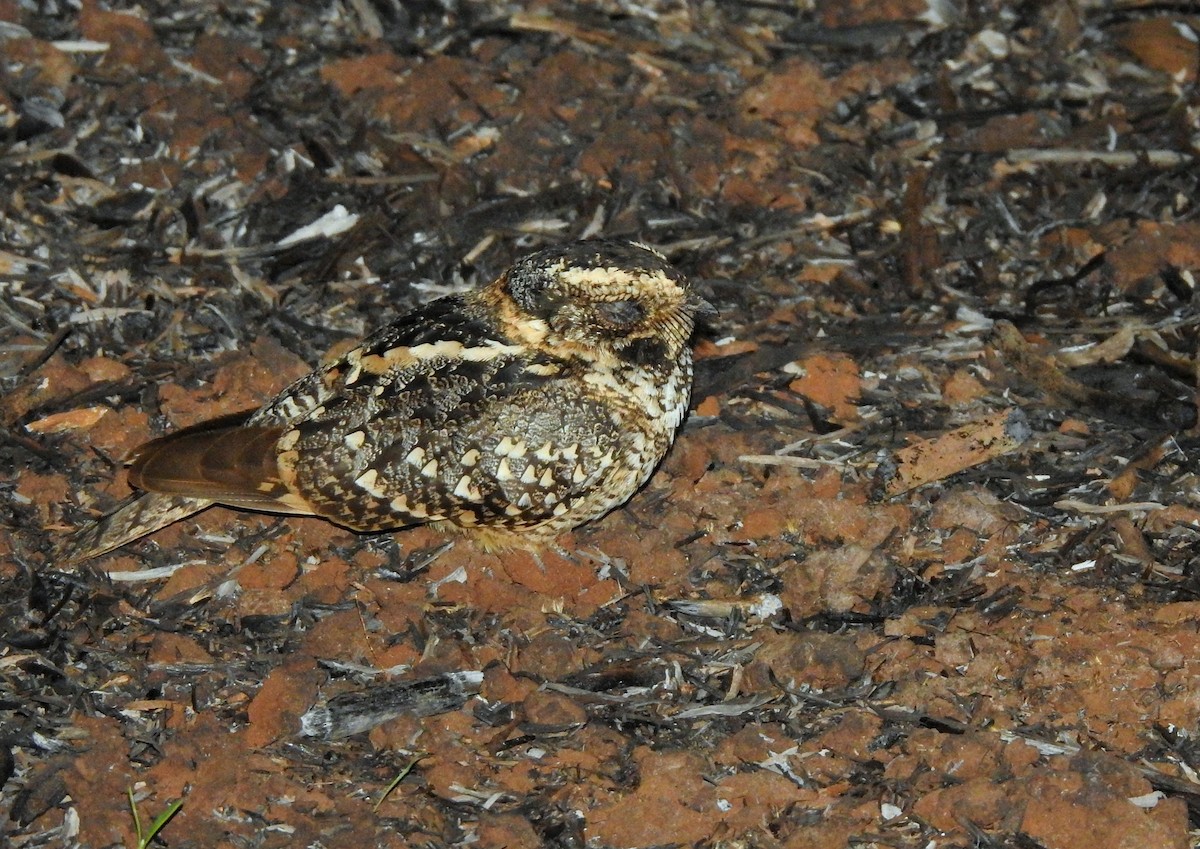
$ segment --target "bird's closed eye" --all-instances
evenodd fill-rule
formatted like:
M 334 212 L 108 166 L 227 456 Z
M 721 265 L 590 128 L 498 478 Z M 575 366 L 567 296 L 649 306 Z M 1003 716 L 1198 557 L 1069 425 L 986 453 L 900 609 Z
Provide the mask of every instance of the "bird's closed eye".
M 597 305 L 597 311 L 602 319 L 616 326 L 630 326 L 645 318 L 645 309 L 638 302 L 625 300 L 601 303 Z

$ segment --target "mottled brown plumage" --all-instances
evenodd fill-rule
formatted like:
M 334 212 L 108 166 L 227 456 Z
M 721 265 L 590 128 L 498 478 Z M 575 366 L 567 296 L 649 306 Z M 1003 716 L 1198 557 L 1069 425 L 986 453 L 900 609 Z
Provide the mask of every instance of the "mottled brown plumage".
M 626 502 L 644 483 L 665 454 L 686 411 L 692 379 L 690 338 L 695 314 L 704 304 L 660 254 L 638 243 L 591 241 L 540 251 L 520 260 L 496 281 L 473 293 L 431 301 L 364 339 L 359 346 L 292 384 L 264 407 L 242 419 L 222 419 L 152 441 L 134 453 L 129 474 L 131 484 L 144 492 L 70 540 L 65 554 L 72 563 L 104 553 L 214 504 L 322 517 L 357 531 L 379 531 L 426 523 L 466 530 L 489 547 L 535 547 Z

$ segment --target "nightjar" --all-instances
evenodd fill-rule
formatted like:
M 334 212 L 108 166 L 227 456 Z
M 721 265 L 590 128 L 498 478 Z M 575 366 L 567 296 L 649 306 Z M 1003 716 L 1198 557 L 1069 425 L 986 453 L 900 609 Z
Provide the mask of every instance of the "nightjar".
M 669 448 L 687 409 L 692 381 L 691 337 L 697 313 L 709 308 L 659 252 L 635 242 L 585 241 L 528 254 L 482 290 L 429 302 L 369 336 L 347 353 L 322 365 L 253 413 L 219 419 L 149 442 L 133 454 L 128 479 L 141 493 L 70 539 L 62 552 L 71 563 L 102 554 L 215 504 L 273 512 L 319 516 L 356 531 L 383 531 L 424 523 L 465 531 L 488 549 L 533 548 L 626 502 L 648 479 Z

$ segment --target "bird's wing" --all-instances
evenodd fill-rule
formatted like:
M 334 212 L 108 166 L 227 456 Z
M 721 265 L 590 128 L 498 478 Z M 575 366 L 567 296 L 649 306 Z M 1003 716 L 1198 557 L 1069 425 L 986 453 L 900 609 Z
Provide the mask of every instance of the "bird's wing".
M 361 439 L 375 453 L 425 426 L 444 427 L 446 417 L 463 412 L 463 401 L 489 391 L 477 377 L 471 390 L 449 387 L 450 376 L 480 371 L 491 375 L 512 365 L 517 348 L 496 337 L 494 330 L 458 297 L 432 301 L 366 338 L 359 346 L 295 382 L 257 412 L 208 422 L 149 442 L 138 450 L 129 467 L 130 484 L 147 492 L 198 499 L 250 509 L 341 518 L 338 505 L 312 500 L 313 491 L 344 485 L 344 476 L 360 464 L 354 432 L 366 430 Z M 308 469 L 316 480 L 300 481 L 296 467 Z
M 293 495 L 280 477 L 276 446 L 284 431 L 282 427 L 233 424 L 215 427 L 209 424 L 159 438 L 141 447 L 133 458 L 129 470 L 129 484 L 146 492 L 205 500 L 226 505 L 273 512 L 312 514 L 307 504 Z
M 462 479 L 484 446 L 474 444 L 474 432 L 492 433 L 491 423 L 501 411 L 513 408 L 528 410 L 547 399 L 536 397 L 536 386 L 554 380 L 557 368 L 547 363 L 541 373 L 530 370 L 531 362 L 523 351 L 504 350 L 510 346 L 446 345 L 440 350 L 411 348 L 402 353 L 368 354 L 352 362 L 341 391 L 292 426 L 282 438 L 279 462 L 284 480 L 323 516 L 350 527 L 369 530 L 450 518 L 482 496 L 467 497 Z M 391 373 L 368 372 L 374 356 L 402 363 Z M 414 350 L 419 363 L 405 362 Z

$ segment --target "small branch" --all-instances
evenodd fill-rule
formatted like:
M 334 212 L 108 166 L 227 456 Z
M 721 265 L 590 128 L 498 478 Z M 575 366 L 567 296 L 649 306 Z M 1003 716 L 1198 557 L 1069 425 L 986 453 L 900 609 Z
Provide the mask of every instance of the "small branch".
M 1195 157 L 1191 154 L 1168 150 L 1116 151 L 1103 151 L 1080 149 L 1033 149 L 1025 148 L 1010 150 L 1006 156 L 1009 162 L 1015 164 L 1077 164 L 1094 162 L 1119 167 L 1132 167 L 1142 164 L 1148 164 L 1155 167 L 1166 168 L 1176 167 L 1194 161 Z
M 1061 510 L 1075 512 L 1083 514 L 1104 514 L 1141 511 L 1149 511 L 1165 509 L 1166 505 L 1155 502 L 1132 502 L 1104 505 L 1097 505 L 1073 499 L 1063 499 L 1054 503 L 1054 507 Z

